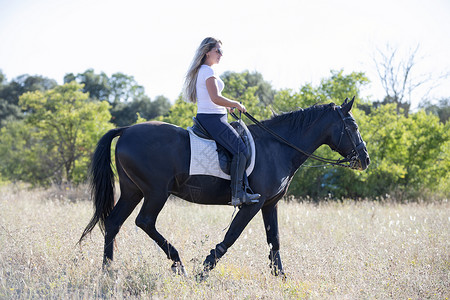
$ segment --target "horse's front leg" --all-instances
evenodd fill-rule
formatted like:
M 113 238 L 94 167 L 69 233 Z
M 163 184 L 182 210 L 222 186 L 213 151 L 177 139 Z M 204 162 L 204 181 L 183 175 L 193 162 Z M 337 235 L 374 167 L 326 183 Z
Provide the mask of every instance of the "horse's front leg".
M 203 264 L 204 268 L 203 272 L 200 275 L 200 279 L 207 275 L 207 273 L 215 267 L 218 261 L 227 251 L 234 243 L 240 235 L 246 226 L 262 207 L 264 201 L 260 198 L 260 202 L 255 204 L 249 205 L 243 205 L 233 220 L 225 236 L 224 240 L 220 243 L 216 245 L 215 249 L 211 250 L 209 255 L 206 258 Z
M 262 212 L 266 233 L 267 239 L 270 249 L 269 257 L 270 261 L 270 266 L 272 270 L 272 274 L 276 276 L 282 275 L 280 276 L 286 277 L 282 264 L 279 250 L 280 250 L 279 232 L 278 227 L 277 207 L 277 203 L 270 205 L 262 208 Z

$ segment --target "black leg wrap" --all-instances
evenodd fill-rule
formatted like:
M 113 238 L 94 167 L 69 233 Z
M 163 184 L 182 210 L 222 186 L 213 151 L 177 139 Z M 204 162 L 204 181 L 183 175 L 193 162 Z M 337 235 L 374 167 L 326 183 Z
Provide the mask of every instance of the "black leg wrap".
M 203 264 L 204 268 L 204 271 L 209 271 L 213 269 L 216 265 L 220 258 L 225 254 L 227 250 L 226 249 L 223 245 L 219 244 L 215 246 L 217 247 L 216 248 L 211 250 L 209 255 L 206 258 Z
M 168 259 L 172 260 L 174 262 L 179 262 L 181 261 L 178 251 L 166 240 L 164 240 L 162 244 L 158 243 L 158 244 L 163 250 L 166 254 Z
M 280 276 L 286 277 L 286 276 L 283 269 L 280 255 L 279 251 L 273 251 L 271 250 L 269 255 L 271 271 L 272 275 L 277 276 L 282 275 Z

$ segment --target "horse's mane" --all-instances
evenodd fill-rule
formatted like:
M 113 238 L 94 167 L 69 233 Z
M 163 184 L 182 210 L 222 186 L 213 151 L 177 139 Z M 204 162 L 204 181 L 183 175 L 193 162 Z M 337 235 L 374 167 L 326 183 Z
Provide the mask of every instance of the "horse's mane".
M 273 118 L 262 121 L 263 124 L 270 127 L 279 123 L 287 121 L 294 122 L 291 125 L 297 128 L 300 126 L 307 126 L 316 120 L 326 112 L 330 110 L 335 110 L 336 106 L 333 102 L 329 104 L 323 104 L 321 105 L 315 104 L 305 109 L 299 109 L 295 111 L 288 112 L 273 116 Z

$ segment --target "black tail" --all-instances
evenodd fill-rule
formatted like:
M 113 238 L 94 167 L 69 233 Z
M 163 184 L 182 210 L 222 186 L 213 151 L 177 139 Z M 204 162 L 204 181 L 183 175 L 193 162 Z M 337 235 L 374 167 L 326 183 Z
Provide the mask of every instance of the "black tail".
M 103 235 L 105 231 L 105 227 L 104 223 L 106 218 L 111 212 L 114 206 L 114 174 L 111 163 L 111 142 L 116 136 L 120 136 L 127 127 L 111 129 L 99 140 L 92 159 L 89 172 L 91 193 L 91 197 L 94 203 L 94 214 L 88 225 L 86 227 L 78 243 L 81 243 L 85 236 L 91 232 L 98 222 Z

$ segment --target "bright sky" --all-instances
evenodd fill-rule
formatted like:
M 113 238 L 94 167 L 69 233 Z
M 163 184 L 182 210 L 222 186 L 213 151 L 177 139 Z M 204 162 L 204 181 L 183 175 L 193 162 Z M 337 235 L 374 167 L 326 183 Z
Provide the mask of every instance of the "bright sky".
M 436 76 L 450 72 L 450 0 L 341 0 L 219 0 L 125 0 L 0 0 L 0 68 L 9 80 L 23 74 L 40 75 L 62 82 L 66 73 L 81 73 L 92 67 L 96 73 L 104 72 L 109 76 L 116 72 L 132 75 L 152 99 L 158 95 L 163 95 L 174 101 L 180 93 L 185 74 L 197 47 L 205 36 L 214 36 L 222 40 L 225 54 L 218 68 L 219 74 L 226 71 L 257 71 L 277 89 L 290 88 L 296 91 L 306 83 L 318 84 L 320 79 L 330 77 L 330 70 L 364 71 L 372 83 L 362 94 L 372 100 L 382 99 L 384 95 L 373 60 L 377 48 L 384 50 L 388 43 L 400 53 L 406 53 L 420 44 L 414 75 L 429 74 Z M 450 76 L 434 90 L 434 97 L 450 97 Z

